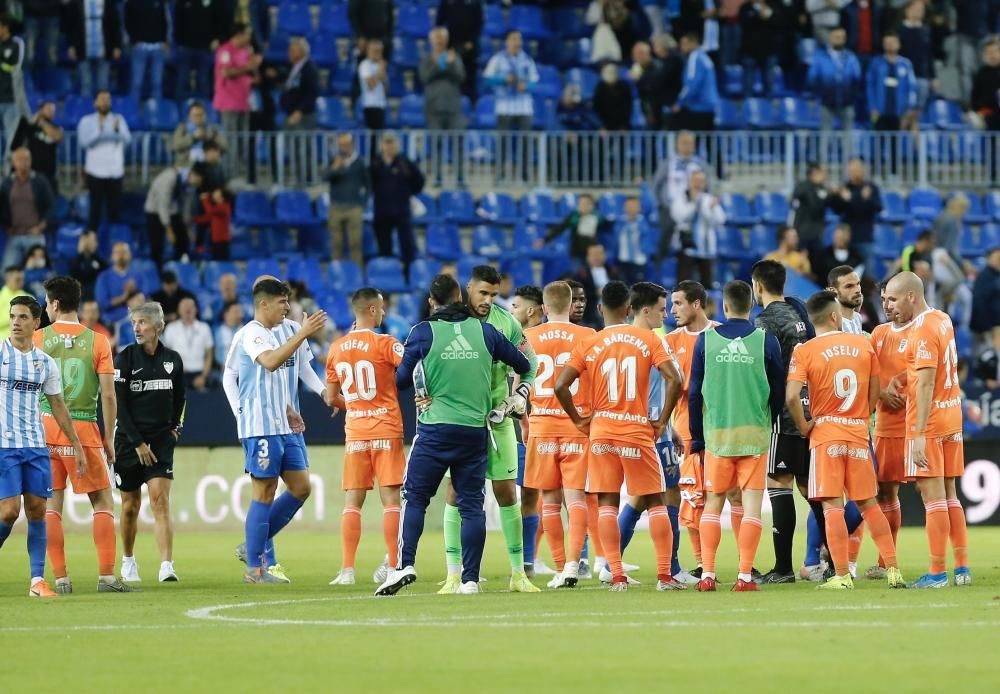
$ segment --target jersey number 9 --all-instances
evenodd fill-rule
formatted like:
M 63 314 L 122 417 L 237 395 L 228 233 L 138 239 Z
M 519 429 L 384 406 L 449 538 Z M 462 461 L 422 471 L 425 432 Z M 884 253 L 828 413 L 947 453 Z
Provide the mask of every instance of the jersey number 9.
M 834 376 L 834 387 L 835 395 L 842 400 L 842 404 L 838 409 L 839 412 L 845 412 L 849 410 L 856 399 L 858 390 L 858 379 L 856 374 L 853 370 L 844 368 L 837 371 Z

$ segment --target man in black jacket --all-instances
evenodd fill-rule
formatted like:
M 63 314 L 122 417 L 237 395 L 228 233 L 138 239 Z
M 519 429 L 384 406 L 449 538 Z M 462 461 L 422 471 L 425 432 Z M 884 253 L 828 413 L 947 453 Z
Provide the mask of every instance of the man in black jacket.
M 456 51 L 462 59 L 465 77 L 462 92 L 471 99 L 476 99 L 476 80 L 478 72 L 477 64 L 479 52 L 479 39 L 484 23 L 483 0 L 441 0 L 436 17 L 437 25 L 445 27 L 448 31 L 450 42 L 450 47 Z
M 201 98 L 211 97 L 213 90 L 214 52 L 220 43 L 219 38 L 223 33 L 223 26 L 220 0 L 177 0 L 174 11 L 175 63 L 177 78 L 175 94 L 178 100 L 184 100 L 192 96 L 191 85 L 191 72 L 195 71 L 196 93 Z
M 425 177 L 416 164 L 400 153 L 399 141 L 395 133 L 384 133 L 380 141 L 381 155 L 373 160 L 371 166 L 371 179 L 374 208 L 373 226 L 379 249 L 379 257 L 392 256 L 392 234 L 394 229 L 399 236 L 404 272 L 415 258 L 416 249 L 411 219 L 410 198 L 423 190 Z
M 602 290 L 610 281 L 621 281 L 625 279 L 616 266 L 607 264 L 607 258 L 605 249 L 600 243 L 594 242 L 586 250 L 586 262 L 573 276 L 583 287 L 586 298 L 586 305 L 582 323 L 600 331 L 604 326 L 604 322 L 598 307 Z
M 821 247 L 825 228 L 825 219 L 829 196 L 829 192 L 826 186 L 826 171 L 822 163 L 810 162 L 807 166 L 807 179 L 798 183 L 793 192 L 791 204 L 794 215 L 793 226 L 799 231 L 801 244 L 810 254 L 813 259 Z
M 63 6 L 61 32 L 67 39 L 69 60 L 78 66 L 81 93 L 90 96 L 109 89 L 110 62 L 121 57 L 122 37 L 121 24 L 116 6 L 112 3 L 94 3 L 83 0 L 71 0 Z
M 286 115 L 285 128 L 289 130 L 316 130 L 316 102 L 319 92 L 319 80 L 317 68 L 310 58 L 310 46 L 307 40 L 301 37 L 295 37 L 289 43 L 288 56 L 291 67 L 283 86 L 280 101 L 281 106 Z
M 846 223 L 839 223 L 834 230 L 832 245 L 810 253 L 810 257 L 816 259 L 812 263 L 813 274 L 821 283 L 826 282 L 831 270 L 843 264 L 859 270 L 859 275 L 866 271 L 863 267 L 864 259 L 851 242 L 851 229 Z M 879 276 L 876 268 L 871 268 L 867 273 L 873 276 Z
M 145 94 L 148 98 L 159 99 L 163 98 L 163 77 L 168 35 L 168 4 L 166 0 L 126 0 L 124 8 L 125 28 L 131 42 L 131 86 L 130 93 L 137 102 L 142 101 L 144 94 L 143 86 L 147 68 L 149 69 L 149 87 Z
M 739 11 L 739 20 L 742 30 L 742 57 L 744 93 L 747 98 L 753 96 L 753 87 L 756 69 L 761 70 L 764 90 L 762 97 L 768 98 L 772 96 L 772 86 L 773 69 L 777 64 L 777 53 L 781 36 L 780 29 L 782 20 L 781 9 L 778 5 L 767 0 L 759 0 L 754 2 L 744 3 Z
M 394 4 L 392 0 L 348 0 L 348 18 L 356 39 L 359 51 L 363 56 L 368 39 L 378 39 L 383 42 L 384 54 L 388 61 L 391 52 L 394 17 Z
M 830 197 L 829 205 L 851 229 L 855 247 L 863 258 L 867 273 L 871 272 L 876 266 L 874 250 L 874 226 L 882 205 L 878 186 L 867 180 L 864 161 L 855 158 L 848 163 L 848 181 Z
M 650 45 L 642 40 L 633 45 L 632 55 L 633 63 L 628 76 L 636 83 L 646 127 L 652 130 L 660 130 L 663 126 L 663 108 L 666 102 L 667 93 L 666 76 L 665 68 L 661 62 L 653 57 Z

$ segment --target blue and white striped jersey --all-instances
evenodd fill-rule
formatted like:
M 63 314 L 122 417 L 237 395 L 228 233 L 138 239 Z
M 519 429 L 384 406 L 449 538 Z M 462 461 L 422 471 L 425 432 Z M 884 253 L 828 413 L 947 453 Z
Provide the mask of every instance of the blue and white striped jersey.
M 41 395 L 58 395 L 62 393 L 61 379 L 58 367 L 54 359 L 35 346 L 27 352 L 20 351 L 8 339 L 0 343 L 0 448 L 46 448 L 44 428 L 41 417 L 40 402 Z
M 665 402 L 665 395 L 664 380 L 658 369 L 654 367 L 650 372 L 649 387 L 648 416 L 651 423 L 660 418 Z M 684 376 L 682 368 L 664 337 L 660 337 L 664 348 L 678 372 L 683 380 Z M 671 427 L 667 425 L 659 441 L 670 440 L 671 436 Z
M 300 397 L 299 382 L 303 368 L 309 368 L 313 356 L 307 341 L 303 341 L 296 353 L 287 361 L 284 368 L 286 375 L 292 408 L 299 412 L 299 401 Z M 283 344 L 290 340 L 301 328 L 300 324 L 285 317 L 280 325 L 271 330 L 277 338 L 279 344 Z
M 254 319 L 235 334 L 226 368 L 233 368 L 238 375 L 239 402 L 237 412 L 238 435 L 240 439 L 263 436 L 274 436 L 292 433 L 287 418 L 287 410 L 291 403 L 289 384 L 289 370 L 294 370 L 287 362 L 272 372 L 256 362 L 259 354 L 279 348 L 281 343 L 275 333 Z
M 842 321 L 841 330 L 846 333 L 853 334 L 864 334 L 862 315 L 855 311 L 851 318 L 842 317 Z

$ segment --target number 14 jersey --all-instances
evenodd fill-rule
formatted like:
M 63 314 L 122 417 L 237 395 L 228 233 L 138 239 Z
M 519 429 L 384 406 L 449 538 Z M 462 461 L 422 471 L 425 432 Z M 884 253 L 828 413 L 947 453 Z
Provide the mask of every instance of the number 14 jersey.
M 381 335 L 368 330 L 353 330 L 331 344 L 326 365 L 326 379 L 328 383 L 338 383 L 347 407 L 345 427 L 346 440 L 400 439 L 404 433 L 395 380 L 395 371 L 402 361 L 404 350 L 403 345 L 390 335 Z

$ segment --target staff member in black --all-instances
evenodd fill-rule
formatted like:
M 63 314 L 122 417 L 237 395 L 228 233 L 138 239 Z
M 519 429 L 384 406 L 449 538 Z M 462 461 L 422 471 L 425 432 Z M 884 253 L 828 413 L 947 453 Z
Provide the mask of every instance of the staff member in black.
M 184 369 L 180 355 L 159 342 L 164 326 L 164 315 L 160 304 L 151 301 L 134 309 L 130 315 L 137 343 L 124 347 L 115 360 L 115 384 L 119 407 L 115 437 L 116 481 L 122 496 L 122 512 L 121 523 L 124 551 L 121 577 L 128 582 L 141 581 L 133 552 L 141 503 L 141 486 L 147 484 L 155 522 L 154 531 L 161 558 L 159 581 L 178 581 L 172 562 L 173 533 L 169 503 L 169 497 L 173 472 L 173 453 L 183 425 L 185 402 Z

